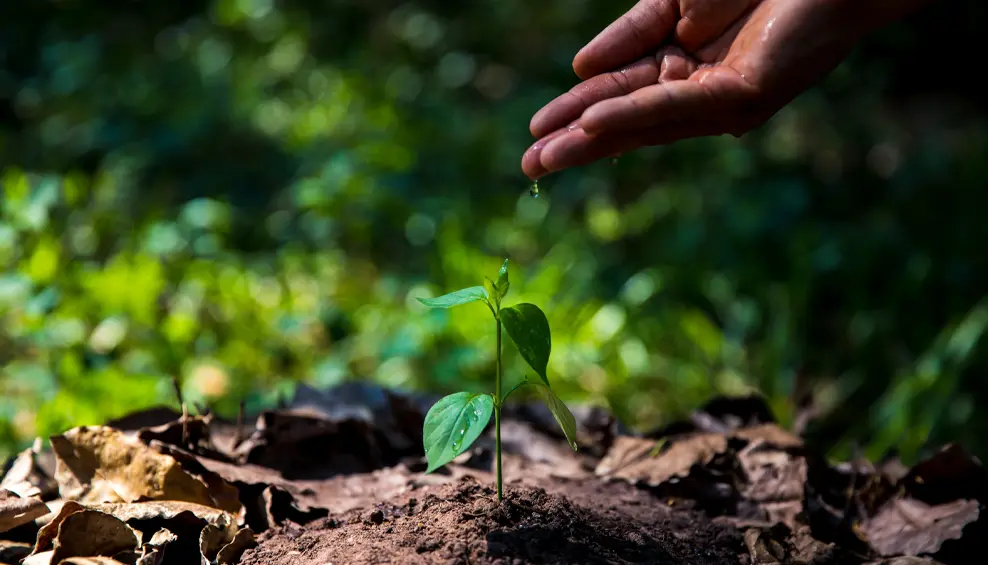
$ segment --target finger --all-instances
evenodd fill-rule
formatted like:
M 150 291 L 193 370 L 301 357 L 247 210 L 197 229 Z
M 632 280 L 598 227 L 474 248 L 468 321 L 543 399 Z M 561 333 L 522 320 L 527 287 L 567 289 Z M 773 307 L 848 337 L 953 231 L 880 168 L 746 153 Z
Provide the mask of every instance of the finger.
M 675 141 L 697 137 L 722 134 L 724 127 L 716 122 L 677 124 L 670 127 L 657 128 L 632 132 L 611 133 L 593 136 L 579 129 L 570 131 L 556 138 L 545 146 L 540 153 L 541 167 L 548 173 L 588 164 L 604 158 L 620 154 L 643 147 L 669 144 Z
M 677 46 L 665 46 L 656 54 L 656 60 L 660 68 L 658 82 L 661 83 L 677 80 L 686 80 L 697 68 L 697 62 Z
M 602 100 L 626 95 L 640 88 L 656 83 L 659 76 L 659 65 L 654 57 L 647 57 L 621 70 L 596 76 L 578 84 L 569 91 L 558 97 L 537 112 L 530 122 L 531 133 L 536 137 L 541 137 L 579 118 L 587 108 Z
M 689 52 L 693 52 L 720 36 L 733 24 L 753 7 L 756 3 L 751 0 L 693 0 L 683 2 L 681 17 L 675 26 L 674 37 L 677 43 Z
M 580 127 L 589 133 L 596 134 L 612 131 L 641 129 L 671 122 L 686 122 L 698 120 L 709 120 L 716 116 L 731 116 L 744 107 L 744 102 L 754 95 L 753 89 L 732 69 L 717 67 L 696 73 L 688 80 L 677 80 L 649 86 L 635 91 L 628 95 L 601 101 L 587 109 L 579 120 Z
M 577 127 L 574 122 L 570 127 L 559 129 L 536 141 L 522 156 L 522 169 L 525 174 L 533 180 L 540 178 L 549 172 L 541 165 L 541 153 L 546 144 L 555 139 L 567 133 L 572 131 Z
M 637 59 L 654 50 L 671 34 L 679 17 L 679 0 L 640 0 L 634 7 L 606 28 L 577 53 L 573 62 L 574 71 L 580 78 L 585 80 L 602 73 L 610 71 Z

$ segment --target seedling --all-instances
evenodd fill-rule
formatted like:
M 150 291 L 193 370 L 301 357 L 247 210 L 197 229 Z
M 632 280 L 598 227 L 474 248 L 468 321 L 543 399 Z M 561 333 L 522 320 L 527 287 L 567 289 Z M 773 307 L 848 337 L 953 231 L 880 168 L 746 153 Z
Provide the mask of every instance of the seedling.
M 509 289 L 508 263 L 505 259 L 495 282 L 486 277 L 485 285 L 466 288 L 435 298 L 418 300 L 427 307 L 444 309 L 475 302 L 485 302 L 493 315 L 496 326 L 496 359 L 495 390 L 493 394 L 461 392 L 446 396 L 433 405 L 425 417 L 423 432 L 423 443 L 428 463 L 426 474 L 430 473 L 449 462 L 469 448 L 485 429 L 493 412 L 495 420 L 496 479 L 498 500 L 502 500 L 501 429 L 501 410 L 505 401 L 514 392 L 524 386 L 532 386 L 537 390 L 556 420 L 573 450 L 577 449 L 575 419 L 567 407 L 551 390 L 547 376 L 547 366 L 551 349 L 550 328 L 545 314 L 535 304 L 523 303 L 503 308 L 501 304 Z M 535 372 L 538 378 L 527 377 L 502 395 L 502 325 L 524 359 Z

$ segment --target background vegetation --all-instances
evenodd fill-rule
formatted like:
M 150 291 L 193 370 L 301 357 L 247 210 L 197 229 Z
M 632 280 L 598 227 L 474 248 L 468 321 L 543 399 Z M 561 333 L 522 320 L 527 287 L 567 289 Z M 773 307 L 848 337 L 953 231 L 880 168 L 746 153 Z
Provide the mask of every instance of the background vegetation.
M 140 407 L 174 401 L 170 378 L 179 376 L 186 395 L 231 415 L 242 398 L 251 409 L 270 404 L 302 380 L 322 386 L 368 378 L 388 386 L 442 392 L 483 385 L 493 375 L 492 331 L 484 307 L 428 313 L 412 299 L 474 284 L 511 257 L 513 298 L 542 304 L 555 331 L 550 373 L 565 400 L 605 403 L 632 425 L 645 429 L 684 414 L 715 394 L 762 390 L 787 423 L 810 396 L 819 415 L 811 437 L 843 456 L 858 441 L 875 457 L 896 445 L 907 459 L 940 442 L 957 439 L 985 457 L 985 388 L 988 269 L 986 91 L 970 76 L 987 7 L 973 0 L 933 8 L 874 37 L 827 81 L 748 137 L 693 140 L 549 177 L 541 183 L 543 198 L 531 199 L 518 166 L 532 112 L 573 83 L 571 55 L 631 2 L 484 0 L 470 2 L 366 0 L 183 0 L 172 2 L 65 0 L 0 3 L 0 367 L 0 453 L 71 425 L 96 423 Z

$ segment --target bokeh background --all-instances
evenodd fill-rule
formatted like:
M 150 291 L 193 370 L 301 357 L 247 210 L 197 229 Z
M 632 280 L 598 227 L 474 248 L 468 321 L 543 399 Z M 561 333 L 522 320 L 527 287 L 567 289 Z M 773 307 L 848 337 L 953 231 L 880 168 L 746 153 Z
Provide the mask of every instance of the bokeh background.
M 978 0 L 941 3 L 871 38 L 826 81 L 749 136 L 692 140 L 555 175 L 541 181 L 542 198 L 532 199 L 519 165 L 533 111 L 575 82 L 569 62 L 580 46 L 629 6 L 630 1 L 258 0 L 0 2 L 0 454 L 67 427 L 101 422 L 139 408 L 175 401 L 171 378 L 178 377 L 186 397 L 233 417 L 242 399 L 251 411 L 273 405 L 301 381 L 321 386 L 365 378 L 398 389 L 446 392 L 492 388 L 494 327 L 483 305 L 429 313 L 413 299 L 476 284 L 511 258 L 511 301 L 534 301 L 547 312 L 554 332 L 550 376 L 564 400 L 606 405 L 641 431 L 682 416 L 716 394 L 765 393 L 780 419 L 791 424 L 805 408 L 817 414 L 808 436 L 835 456 L 847 456 L 857 444 L 875 458 L 893 449 L 909 460 L 951 439 L 986 457 L 988 344 L 982 338 L 988 319 L 988 128 L 976 58 L 988 11 Z M 506 348 L 510 378 L 522 377 L 522 363 Z

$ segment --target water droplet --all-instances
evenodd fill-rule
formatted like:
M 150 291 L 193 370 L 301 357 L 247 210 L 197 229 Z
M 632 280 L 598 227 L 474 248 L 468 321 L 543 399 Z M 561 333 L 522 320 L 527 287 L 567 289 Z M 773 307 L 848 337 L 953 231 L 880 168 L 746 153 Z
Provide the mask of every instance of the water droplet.
M 481 411 L 479 410 L 475 410 L 473 415 L 479 418 L 481 415 Z
M 618 163 L 618 157 L 612 157 L 611 162 L 612 166 L 617 165 Z
M 531 186 L 529 192 L 530 196 L 534 198 L 538 198 L 539 196 L 539 191 L 538 180 L 536 179 Z
M 452 443 L 452 449 L 455 451 L 459 449 L 461 444 L 461 442 L 457 440 Z
M 460 429 L 459 431 L 460 435 L 464 435 L 465 433 L 465 429 Z

